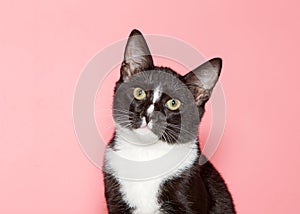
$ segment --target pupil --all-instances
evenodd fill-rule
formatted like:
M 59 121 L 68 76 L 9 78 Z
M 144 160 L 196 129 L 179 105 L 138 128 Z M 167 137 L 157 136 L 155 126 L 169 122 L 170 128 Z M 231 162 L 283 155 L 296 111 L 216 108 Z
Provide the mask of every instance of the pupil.
M 139 96 L 142 95 L 142 90 L 139 90 L 138 94 Z
M 175 106 L 176 102 L 175 100 L 172 100 L 172 106 Z

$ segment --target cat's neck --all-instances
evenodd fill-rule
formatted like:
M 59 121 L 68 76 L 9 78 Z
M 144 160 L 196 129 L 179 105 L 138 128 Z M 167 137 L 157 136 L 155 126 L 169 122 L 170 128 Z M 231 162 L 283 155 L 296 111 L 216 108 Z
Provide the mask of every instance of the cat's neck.
M 198 152 L 198 140 L 196 139 L 190 141 L 185 143 L 172 144 L 159 140 L 157 136 L 154 134 L 149 133 L 143 136 L 143 135 L 138 134 L 134 131 L 126 129 L 120 127 L 116 127 L 116 132 L 114 140 L 114 150 L 121 156 L 125 158 L 137 161 L 147 161 L 161 157 L 173 150 L 173 154 L 175 150 L 180 153 L 180 151 L 185 152 L 185 150 L 196 149 Z

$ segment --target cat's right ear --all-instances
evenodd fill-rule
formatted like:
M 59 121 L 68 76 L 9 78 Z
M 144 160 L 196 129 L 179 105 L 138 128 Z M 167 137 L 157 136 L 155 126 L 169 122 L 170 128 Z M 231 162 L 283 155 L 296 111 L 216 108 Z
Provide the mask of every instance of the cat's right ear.
M 154 65 L 152 57 L 150 51 L 146 42 L 141 32 L 135 29 L 130 33 L 130 34 L 127 42 L 124 54 L 124 59 L 122 63 L 120 71 L 121 71 L 121 76 L 123 80 L 123 81 L 127 81 L 132 75 L 138 73 L 142 71 L 149 70 L 154 68 Z
M 192 93 L 194 97 L 195 101 L 198 106 L 204 104 L 210 97 L 213 89 L 217 82 L 219 78 L 222 66 L 222 59 L 220 58 L 214 58 L 204 63 L 195 69 L 184 76 L 185 81 L 188 87 Z

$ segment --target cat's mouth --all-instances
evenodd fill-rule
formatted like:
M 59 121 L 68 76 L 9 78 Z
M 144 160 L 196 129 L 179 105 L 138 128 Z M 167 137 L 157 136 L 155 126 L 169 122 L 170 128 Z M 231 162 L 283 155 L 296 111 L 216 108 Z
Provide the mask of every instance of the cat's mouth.
M 139 128 L 126 128 L 119 125 L 116 126 L 117 129 L 116 130 L 118 134 L 119 137 L 126 142 L 132 144 L 139 146 L 143 146 L 155 144 L 157 141 L 158 143 L 159 138 L 154 132 L 153 130 L 152 123 L 147 123 L 149 124 L 142 123 Z
M 139 127 L 141 128 L 135 129 L 135 132 L 139 134 L 144 135 L 151 133 L 153 133 L 151 129 L 148 124 L 146 125 Z
M 146 121 L 144 116 L 142 119 L 142 123 L 141 123 L 140 127 L 134 130 L 137 134 L 144 135 L 151 134 L 149 133 L 153 134 L 153 129 L 152 131 L 153 125 L 152 121 L 151 120 L 148 124 Z

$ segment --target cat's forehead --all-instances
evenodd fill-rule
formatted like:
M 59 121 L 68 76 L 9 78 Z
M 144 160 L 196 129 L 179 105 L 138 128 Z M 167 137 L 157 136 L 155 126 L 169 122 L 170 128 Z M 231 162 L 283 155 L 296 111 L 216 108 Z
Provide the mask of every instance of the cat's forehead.
M 182 88 L 186 87 L 184 83 L 180 80 L 180 76 L 163 70 L 148 70 L 150 71 L 146 71 L 135 74 L 128 83 L 129 83 L 129 86 L 134 87 L 140 87 L 144 89 L 144 90 L 163 93 L 169 93 L 173 94 L 179 90 L 181 88 Z

